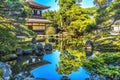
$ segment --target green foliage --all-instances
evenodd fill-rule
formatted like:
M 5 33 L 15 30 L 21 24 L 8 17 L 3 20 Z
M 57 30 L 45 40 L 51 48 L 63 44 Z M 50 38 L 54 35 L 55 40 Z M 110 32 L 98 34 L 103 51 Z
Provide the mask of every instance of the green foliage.
M 11 51 L 9 50 L 13 48 L 11 47 L 14 47 L 16 42 L 16 39 L 14 33 L 12 31 L 12 27 L 14 27 L 9 24 L 0 24 L 0 36 L 1 34 L 0 41 L 0 51 L 4 53 Z
M 108 0 L 94 0 L 94 3 L 100 7 L 101 9 L 103 6 L 103 4 L 104 6 L 107 1 Z
M 59 23 L 60 17 L 59 15 L 58 17 L 59 13 L 58 11 L 53 11 L 47 10 L 49 11 L 45 11 L 42 15 L 44 17 L 48 19 L 49 20 L 53 21 L 53 24 L 47 26 L 51 27 L 49 26 L 54 26 L 55 28 L 59 28 L 57 27 L 60 26 L 60 21 Z
M 63 51 L 63 52 L 60 57 L 59 67 L 57 69 L 58 72 L 63 75 L 68 75 L 72 73 L 74 71 L 78 71 L 78 70 L 82 64 L 83 61 L 84 63 L 85 59 L 85 54 L 76 50 L 70 50 L 70 48 L 67 52 L 67 50 Z M 70 52 L 70 53 L 69 54 L 69 52 Z
M 54 27 L 48 27 L 46 31 L 47 36 L 48 35 L 52 35 L 56 33 L 56 31 Z
M 0 41 L 0 53 L 10 53 L 10 51 L 11 51 L 15 48 L 16 42 L 16 33 L 22 32 L 20 33 L 25 33 L 29 34 L 27 33 L 31 32 L 26 29 L 20 26 L 23 25 L 25 22 L 25 18 L 29 16 L 30 16 L 30 15 L 29 11 L 31 10 L 28 5 L 27 3 L 26 3 L 22 0 L 2 0 L 0 3 L 0 24 L 1 22 L 0 27 L 0 36 L 1 34 Z
M 2 78 L 2 72 L 3 74 L 1 67 L 0 70 L 0 80 L 4 80 Z
M 0 76 L 2 76 L 2 69 L 0 67 Z
M 74 35 L 79 35 L 84 32 L 86 31 L 90 31 L 94 28 L 96 27 L 94 19 L 91 19 L 89 15 L 87 14 L 85 10 L 87 9 L 84 9 L 78 6 L 74 5 L 73 6 L 68 12 L 67 10 L 67 16 L 71 17 L 70 18 L 70 25 L 68 26 L 68 30 L 73 32 Z
M 89 8 L 85 8 L 87 14 L 94 15 L 96 12 L 98 8 L 99 7 L 91 7 Z
M 95 12 L 96 24 L 98 25 L 100 25 L 104 27 L 106 28 L 103 28 L 108 30 L 109 29 L 110 30 L 111 25 L 113 25 L 115 21 L 120 19 L 119 13 L 120 13 L 119 9 L 120 7 L 120 1 L 117 1 L 113 0 L 115 1 L 111 2 L 112 3 L 107 6 L 103 8 L 98 9 L 97 12 L 96 14 Z
M 12 20 L 14 22 L 18 23 L 23 22 L 24 23 L 26 17 L 30 16 L 31 14 L 28 12 L 32 10 L 29 8 L 28 2 L 27 4 L 24 0 L 13 0 L 15 1 L 11 0 L 2 0 L 0 3 L 0 8 L 1 6 L 0 11 L 0 15 L 3 17 L 5 17 Z
M 109 79 L 115 79 L 115 77 L 118 77 L 119 79 L 120 73 L 119 69 L 120 71 L 120 65 L 119 67 L 120 61 L 120 53 L 119 52 L 117 53 L 105 53 L 97 55 L 97 57 L 87 60 L 83 65 L 91 74 L 97 74 L 102 75 L 108 78 Z
M 17 26 L 17 29 L 16 26 L 13 30 L 15 33 L 17 35 L 30 36 L 35 34 L 36 33 L 31 30 L 27 28 L 28 27 L 22 24 L 21 24 Z

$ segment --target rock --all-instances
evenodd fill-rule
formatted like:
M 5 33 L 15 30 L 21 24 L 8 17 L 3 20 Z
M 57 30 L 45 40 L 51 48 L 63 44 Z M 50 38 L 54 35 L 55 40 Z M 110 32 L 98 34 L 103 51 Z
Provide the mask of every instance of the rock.
M 16 47 L 16 54 L 19 55 L 23 55 L 23 51 L 22 48 L 18 47 L 17 49 Z
M 93 53 L 93 45 L 92 41 L 88 39 L 86 42 L 85 47 L 85 51 L 87 56 L 91 56 Z
M 44 47 L 45 52 L 47 53 L 51 53 L 52 51 L 52 44 L 48 44 L 48 42 Z
M 50 42 L 56 42 L 56 39 L 53 37 L 51 37 L 47 40 Z
M 87 60 L 97 57 L 96 56 L 94 53 L 93 55 L 88 57 Z
M 1 61 L 5 62 L 8 61 L 14 60 L 17 59 L 18 56 L 15 54 L 7 54 L 9 55 L 2 56 Z
M 33 38 L 32 39 L 31 43 L 36 44 L 37 42 L 35 37 Z
M 28 55 L 32 54 L 32 50 L 24 50 L 23 53 L 24 55 Z
M 106 77 L 101 75 L 96 75 L 98 74 L 94 75 L 91 75 L 89 79 L 90 80 L 106 80 Z
M 20 72 L 19 74 L 15 75 L 14 80 L 24 80 L 27 76 L 27 72 Z
M 37 47 L 32 50 L 33 55 L 42 56 L 44 51 L 39 50 Z
M 39 42 L 36 48 L 41 51 L 44 51 L 43 45 L 40 43 Z
M 2 70 L 2 76 L 3 80 L 10 80 L 10 79 L 12 75 L 11 66 L 5 63 L 1 62 L 0 63 L 0 67 Z
M 30 41 L 29 46 L 32 46 L 35 45 L 31 42 Z
M 33 54 L 38 55 L 36 56 L 40 56 L 43 55 L 44 51 L 43 45 L 40 43 L 37 44 L 39 45 L 35 46 L 37 47 L 32 50 Z
M 69 80 L 71 79 L 66 76 L 62 76 L 61 80 Z

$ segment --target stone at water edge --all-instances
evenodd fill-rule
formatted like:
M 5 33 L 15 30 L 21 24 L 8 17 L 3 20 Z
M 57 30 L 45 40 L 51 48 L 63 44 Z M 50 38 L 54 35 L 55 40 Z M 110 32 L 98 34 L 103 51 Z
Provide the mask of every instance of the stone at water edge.
M 27 76 L 27 72 L 25 71 L 26 72 L 21 72 L 18 74 L 14 76 L 14 80 L 24 80 Z
M 71 79 L 66 76 L 62 76 L 61 80 L 69 80 Z
M 9 55 L 2 56 L 1 60 L 2 62 L 11 61 L 17 59 L 18 56 L 15 54 L 7 54 Z
M 39 48 L 34 48 L 32 51 L 32 53 L 33 55 L 42 56 L 44 52 L 45 51 L 41 51 L 37 49 Z
M 44 48 L 45 52 L 51 52 L 53 48 L 52 46 L 53 45 L 48 43 L 46 44 L 45 44 Z
M 91 75 L 89 79 L 90 80 L 106 80 L 106 77 L 101 75 L 96 75 L 98 74 L 94 75 Z
M 87 56 L 91 56 L 93 53 L 93 42 L 92 41 L 88 39 L 86 42 L 85 47 L 85 51 Z
M 0 67 L 2 70 L 2 76 L 3 80 L 10 80 L 10 79 L 12 75 L 11 66 L 5 63 L 1 62 L 0 63 Z
M 39 44 L 35 47 L 39 50 L 42 51 L 44 51 L 43 45 L 40 43 L 38 43 Z
M 22 48 L 18 47 L 17 49 L 16 47 L 16 54 L 19 55 L 23 55 L 23 51 Z

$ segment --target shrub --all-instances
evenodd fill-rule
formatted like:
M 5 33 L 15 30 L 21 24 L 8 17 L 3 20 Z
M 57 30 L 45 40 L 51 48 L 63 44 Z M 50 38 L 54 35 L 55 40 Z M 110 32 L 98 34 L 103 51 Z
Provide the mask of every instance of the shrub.
M 56 29 L 53 27 L 48 27 L 46 31 L 47 36 L 48 35 L 52 35 L 56 33 Z

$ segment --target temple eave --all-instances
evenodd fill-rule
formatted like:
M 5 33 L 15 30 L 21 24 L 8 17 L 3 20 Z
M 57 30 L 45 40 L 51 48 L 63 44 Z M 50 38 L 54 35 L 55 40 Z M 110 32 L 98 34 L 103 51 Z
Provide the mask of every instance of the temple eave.
M 46 19 L 35 19 L 29 18 L 31 19 L 28 19 L 27 18 L 26 23 L 37 23 L 48 24 L 52 24 L 54 22 Z

